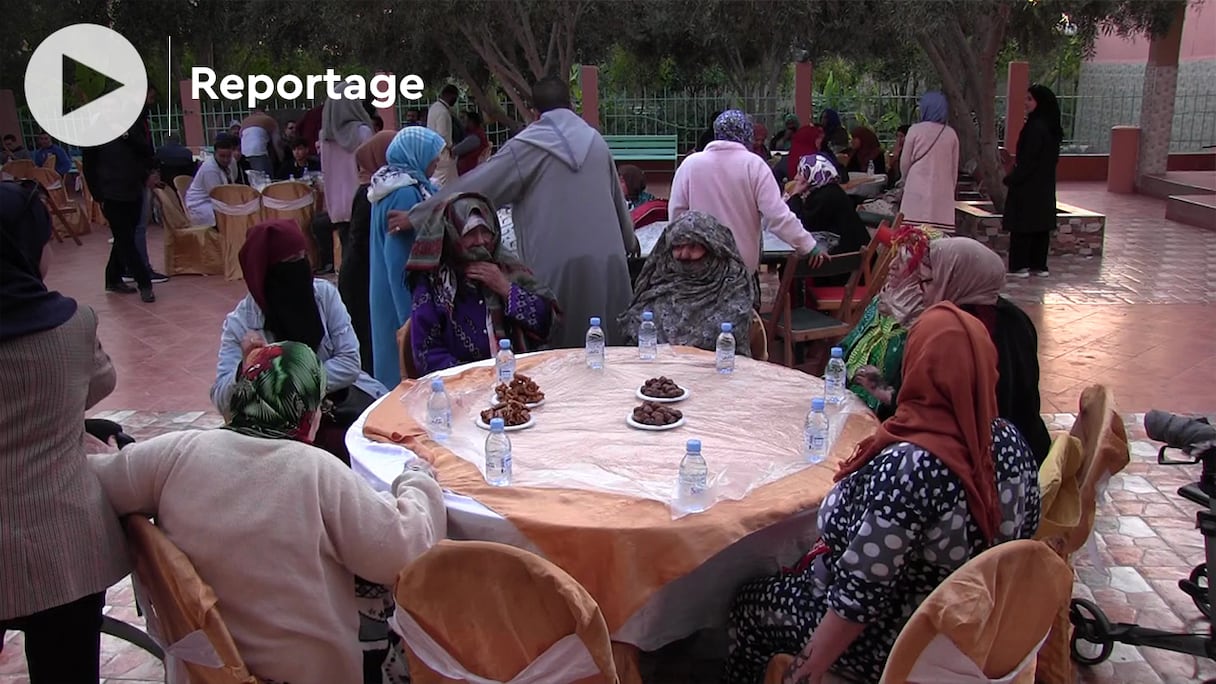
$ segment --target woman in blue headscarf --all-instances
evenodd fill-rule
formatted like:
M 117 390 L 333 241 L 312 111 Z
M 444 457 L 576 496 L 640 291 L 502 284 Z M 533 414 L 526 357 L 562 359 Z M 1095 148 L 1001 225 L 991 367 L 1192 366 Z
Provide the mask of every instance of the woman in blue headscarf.
M 955 224 L 954 204 L 959 162 L 959 142 L 956 132 L 948 125 L 949 107 L 945 95 L 939 91 L 929 91 L 922 96 L 920 103 L 921 121 L 910 128 L 905 139 L 900 159 L 900 172 L 905 181 L 900 210 L 904 215 L 906 224 L 931 224 L 937 227 L 953 228 Z
M 414 244 L 414 232 L 410 229 L 395 232 L 390 230 L 388 220 L 389 210 L 407 210 L 438 192 L 429 177 L 434 171 L 446 141 L 437 133 L 422 126 L 409 126 L 398 132 L 387 148 L 386 163 L 372 177 L 367 191 L 371 209 L 371 234 L 370 303 L 374 376 L 383 386 L 394 388 L 402 379 L 396 333 L 410 317 L 412 306 L 411 294 L 405 280 L 405 268 Z

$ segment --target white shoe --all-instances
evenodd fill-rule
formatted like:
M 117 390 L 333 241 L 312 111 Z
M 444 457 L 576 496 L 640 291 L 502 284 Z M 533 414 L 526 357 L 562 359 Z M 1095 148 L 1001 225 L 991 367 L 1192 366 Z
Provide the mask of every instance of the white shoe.
M 1032 271 L 1033 275 L 1037 277 L 1046 278 L 1050 276 L 1050 272 L 1047 270 L 1040 271 Z
M 1011 271 L 1007 273 L 1007 277 L 1014 278 L 1028 278 L 1030 274 L 1029 269 L 1023 269 L 1015 271 Z

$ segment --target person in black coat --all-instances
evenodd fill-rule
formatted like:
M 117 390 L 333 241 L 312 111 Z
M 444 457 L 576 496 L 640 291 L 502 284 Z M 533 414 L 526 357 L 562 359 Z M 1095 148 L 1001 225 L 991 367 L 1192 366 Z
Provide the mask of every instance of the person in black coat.
M 820 234 L 827 233 L 837 237 L 836 244 L 829 249 L 829 254 L 839 254 L 859 251 L 865 248 L 870 239 L 869 233 L 856 209 L 856 205 L 840 184 L 840 177 L 833 161 L 820 154 L 804 155 L 799 161 L 793 187 L 785 198 L 790 209 L 801 221 L 805 230 L 816 235 L 817 240 L 823 239 Z M 845 285 L 850 277 L 847 273 L 842 275 L 815 279 L 816 285 L 829 286 Z
M 1031 85 L 1026 96 L 1027 118 L 1017 142 L 1015 167 L 1003 181 L 1008 188 L 1003 224 L 1003 228 L 1010 233 L 1010 245 L 1008 271 L 1013 277 L 1027 277 L 1031 274 L 1044 277 L 1048 275 L 1047 257 L 1049 252 L 1051 231 L 1057 228 L 1056 201 L 1056 169 L 1063 137 L 1060 110 L 1056 97 L 1050 89 L 1041 85 Z

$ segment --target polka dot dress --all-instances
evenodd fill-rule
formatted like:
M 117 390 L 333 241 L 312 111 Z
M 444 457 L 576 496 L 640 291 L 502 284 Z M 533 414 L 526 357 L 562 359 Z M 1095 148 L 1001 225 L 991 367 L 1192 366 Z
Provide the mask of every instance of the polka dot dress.
M 828 495 L 819 512 L 819 529 L 829 551 L 803 570 L 749 582 L 737 592 L 731 614 L 731 648 L 725 682 L 744 684 L 761 682 L 769 659 L 776 653 L 800 653 L 829 608 L 848 621 L 864 623 L 867 627 L 837 661 L 833 670 L 862 682 L 878 682 L 895 638 L 919 604 L 952 572 L 988 546 L 969 511 L 961 481 L 932 454 L 907 442 L 888 446 L 866 466 L 839 482 Z M 1032 452 L 1016 429 L 1002 419 L 993 423 L 993 446 L 1002 522 L 995 543 L 1031 537 L 1037 528 L 1040 507 L 1037 468 Z

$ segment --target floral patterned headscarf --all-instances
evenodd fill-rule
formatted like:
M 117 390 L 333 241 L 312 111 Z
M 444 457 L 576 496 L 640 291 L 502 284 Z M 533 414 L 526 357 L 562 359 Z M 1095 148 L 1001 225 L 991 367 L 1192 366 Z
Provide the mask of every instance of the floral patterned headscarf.
M 840 178 L 835 166 L 830 160 L 819 154 L 810 154 L 800 158 L 798 164 L 798 176 L 808 181 L 811 189 L 816 189 L 834 183 L 839 183 Z
M 723 112 L 715 119 L 713 128 L 715 140 L 723 141 L 736 142 L 749 147 L 752 145 L 754 136 L 754 127 L 752 122 L 745 112 L 736 109 L 732 109 Z
M 318 419 L 326 388 L 326 372 L 311 348 L 298 342 L 282 342 L 254 349 L 244 360 L 230 404 L 231 417 L 226 428 L 248 436 L 272 439 L 290 439 L 305 442 L 311 442 L 312 421 Z

